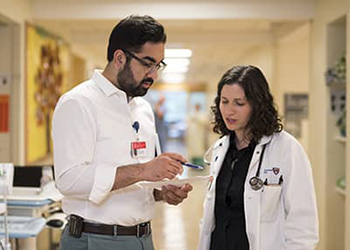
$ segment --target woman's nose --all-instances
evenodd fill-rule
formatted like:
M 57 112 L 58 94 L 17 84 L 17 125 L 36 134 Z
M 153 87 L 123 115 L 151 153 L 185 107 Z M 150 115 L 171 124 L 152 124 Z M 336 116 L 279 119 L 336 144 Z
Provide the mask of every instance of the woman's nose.
M 237 112 L 236 111 L 236 105 L 234 104 L 230 104 L 229 107 L 229 111 L 233 113 Z

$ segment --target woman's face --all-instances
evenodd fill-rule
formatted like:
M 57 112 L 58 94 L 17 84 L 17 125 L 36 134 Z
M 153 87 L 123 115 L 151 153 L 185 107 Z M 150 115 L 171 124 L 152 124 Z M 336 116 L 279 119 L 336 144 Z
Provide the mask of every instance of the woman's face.
M 236 84 L 227 85 L 227 84 L 222 87 L 221 93 L 221 97 L 219 107 L 221 115 L 228 130 L 235 131 L 236 134 L 240 134 L 244 135 L 244 132 L 247 132 L 246 129 L 247 124 L 251 116 L 252 108 L 251 104 L 247 100 L 243 89 L 240 85 Z

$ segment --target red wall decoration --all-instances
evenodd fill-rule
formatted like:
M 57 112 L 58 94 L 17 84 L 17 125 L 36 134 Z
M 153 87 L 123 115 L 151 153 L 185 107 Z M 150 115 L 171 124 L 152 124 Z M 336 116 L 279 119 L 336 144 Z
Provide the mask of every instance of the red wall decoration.
M 8 133 L 9 131 L 9 95 L 0 95 L 0 133 Z

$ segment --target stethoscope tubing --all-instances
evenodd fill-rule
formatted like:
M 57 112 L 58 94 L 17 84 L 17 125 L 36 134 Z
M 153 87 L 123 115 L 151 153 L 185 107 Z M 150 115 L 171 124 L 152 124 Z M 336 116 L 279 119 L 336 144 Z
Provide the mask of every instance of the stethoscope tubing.
M 262 163 L 265 150 L 266 146 L 264 143 L 262 151 L 260 155 L 258 168 L 256 173 L 255 176 L 254 176 L 249 179 L 249 183 L 253 190 L 257 191 L 261 189 L 262 188 L 264 184 L 262 179 L 258 176 L 260 176 L 260 171 Z M 211 162 L 208 160 L 207 159 L 211 152 L 213 148 L 213 146 L 211 146 L 205 153 L 203 157 L 203 162 L 209 165 L 210 165 Z
M 259 163 L 257 171 L 255 176 L 251 177 L 249 181 L 249 185 L 250 184 L 252 189 L 256 191 L 260 190 L 263 186 L 264 184 L 263 180 L 259 177 L 260 175 L 260 171 L 262 163 L 265 150 L 266 146 L 266 145 L 267 144 L 263 145 L 263 148 L 259 159 Z

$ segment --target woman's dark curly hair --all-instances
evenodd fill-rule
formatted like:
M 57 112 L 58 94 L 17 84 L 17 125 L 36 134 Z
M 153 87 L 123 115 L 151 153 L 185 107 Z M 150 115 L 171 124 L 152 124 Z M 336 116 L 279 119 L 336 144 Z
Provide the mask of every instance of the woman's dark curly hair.
M 249 139 L 258 143 L 263 136 L 268 136 L 276 132 L 282 131 L 283 127 L 273 100 L 273 97 L 270 92 L 267 80 L 261 71 L 256 67 L 248 65 L 250 66 L 236 66 L 228 70 L 221 79 L 218 84 L 217 95 L 215 99 L 214 104 L 211 108 L 214 118 L 212 124 L 214 125 L 213 130 L 216 133 L 222 136 L 232 134 L 232 131 L 228 130 L 222 117 L 219 106 L 220 106 L 221 92 L 224 85 L 238 84 L 244 90 L 247 100 L 252 108 L 251 117 L 246 126 L 250 129 Z

